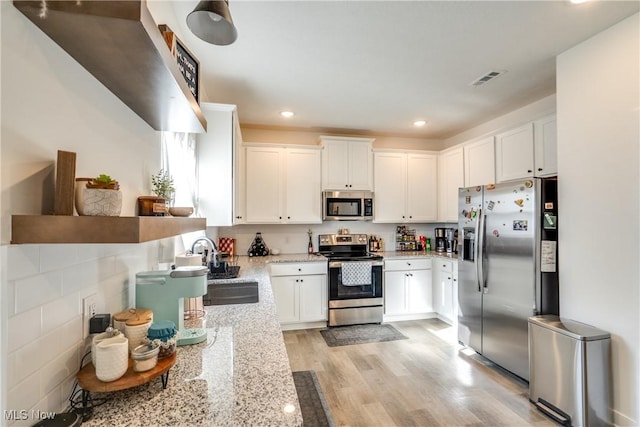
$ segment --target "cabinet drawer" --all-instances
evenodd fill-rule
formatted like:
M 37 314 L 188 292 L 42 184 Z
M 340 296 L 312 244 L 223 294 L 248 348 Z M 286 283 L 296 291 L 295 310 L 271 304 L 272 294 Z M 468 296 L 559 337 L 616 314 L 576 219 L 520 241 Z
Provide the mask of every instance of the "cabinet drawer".
M 269 266 L 271 276 L 286 276 L 305 275 L 320 274 L 324 275 L 327 274 L 327 262 L 304 262 L 302 263 L 270 263 Z
M 428 269 L 432 269 L 432 259 L 428 258 L 415 258 L 411 259 L 385 260 L 385 271 L 406 271 Z
M 453 263 L 452 261 L 444 260 L 436 260 L 436 265 L 439 270 L 443 272 L 450 273 L 452 273 L 453 269 Z

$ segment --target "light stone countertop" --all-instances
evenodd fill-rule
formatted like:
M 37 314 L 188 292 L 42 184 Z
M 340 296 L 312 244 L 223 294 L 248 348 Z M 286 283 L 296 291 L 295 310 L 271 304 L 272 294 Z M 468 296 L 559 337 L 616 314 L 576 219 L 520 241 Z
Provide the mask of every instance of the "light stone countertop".
M 116 393 L 92 393 L 93 397 L 98 398 L 109 395 L 113 398 L 104 405 L 95 408 L 94 417 L 82 426 L 145 426 L 149 425 L 184 426 L 302 426 L 302 418 L 281 329 L 277 316 L 267 266 L 267 262 L 282 262 L 327 261 L 323 256 L 296 254 L 252 258 L 239 256 L 240 276 L 223 282 L 255 280 L 259 283 L 259 303 L 205 307 L 206 317 L 193 324 L 185 323 L 185 327 L 202 326 L 208 330 L 208 341 L 199 344 L 178 347 L 177 363 L 170 371 L 167 389 L 163 390 L 159 378 L 145 385 Z
M 421 258 L 433 258 L 454 260 L 458 260 L 458 255 L 454 253 L 450 254 L 433 251 L 425 252 L 427 251 L 385 251 L 383 252 L 377 252 L 381 255 L 386 259 L 396 259 Z

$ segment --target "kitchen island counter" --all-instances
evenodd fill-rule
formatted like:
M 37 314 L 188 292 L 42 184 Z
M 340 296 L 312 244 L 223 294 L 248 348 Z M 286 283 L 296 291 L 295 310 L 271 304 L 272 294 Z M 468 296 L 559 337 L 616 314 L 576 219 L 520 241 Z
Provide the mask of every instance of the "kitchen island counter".
M 259 285 L 259 303 L 205 307 L 205 317 L 190 324 L 185 322 L 186 327 L 204 327 L 208 333 L 207 341 L 194 345 L 178 347 L 176 365 L 171 369 L 167 388 L 163 390 L 159 380 L 133 389 L 115 393 L 94 394 L 93 398 L 112 397 L 110 401 L 95 409 L 93 418 L 83 425 L 91 426 L 134 425 L 229 426 L 252 425 L 302 426 L 302 417 L 271 289 L 267 265 L 274 258 L 288 258 L 299 263 L 310 256 L 298 256 L 286 255 L 251 258 L 244 256 L 239 257 L 240 275 L 237 279 L 229 279 L 224 282 L 255 280 Z M 323 257 L 314 257 L 321 262 Z

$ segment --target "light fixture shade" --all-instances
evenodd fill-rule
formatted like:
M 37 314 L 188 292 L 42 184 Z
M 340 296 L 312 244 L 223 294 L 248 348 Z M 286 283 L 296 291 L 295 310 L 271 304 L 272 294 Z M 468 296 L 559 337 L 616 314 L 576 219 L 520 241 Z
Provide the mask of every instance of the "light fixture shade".
M 200 1 L 194 10 L 187 16 L 186 21 L 189 28 L 196 36 L 205 41 L 217 45 L 228 45 L 234 42 L 237 38 L 237 31 L 233 23 L 229 9 L 227 0 L 214 0 L 210 1 Z

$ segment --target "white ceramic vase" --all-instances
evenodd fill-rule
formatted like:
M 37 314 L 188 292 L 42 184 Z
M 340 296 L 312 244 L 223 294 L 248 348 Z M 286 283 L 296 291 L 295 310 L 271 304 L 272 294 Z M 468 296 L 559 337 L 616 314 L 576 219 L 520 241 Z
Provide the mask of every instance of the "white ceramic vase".
M 79 188 L 75 196 L 80 198 L 80 202 L 76 200 L 76 209 L 79 215 L 86 216 L 119 216 L 122 208 L 122 195 L 121 190 L 87 188 Z
M 128 358 L 129 354 L 128 339 L 121 335 L 101 340 L 96 346 L 96 375 L 99 380 L 105 382 L 109 382 L 117 380 L 125 374 L 128 368 Z

